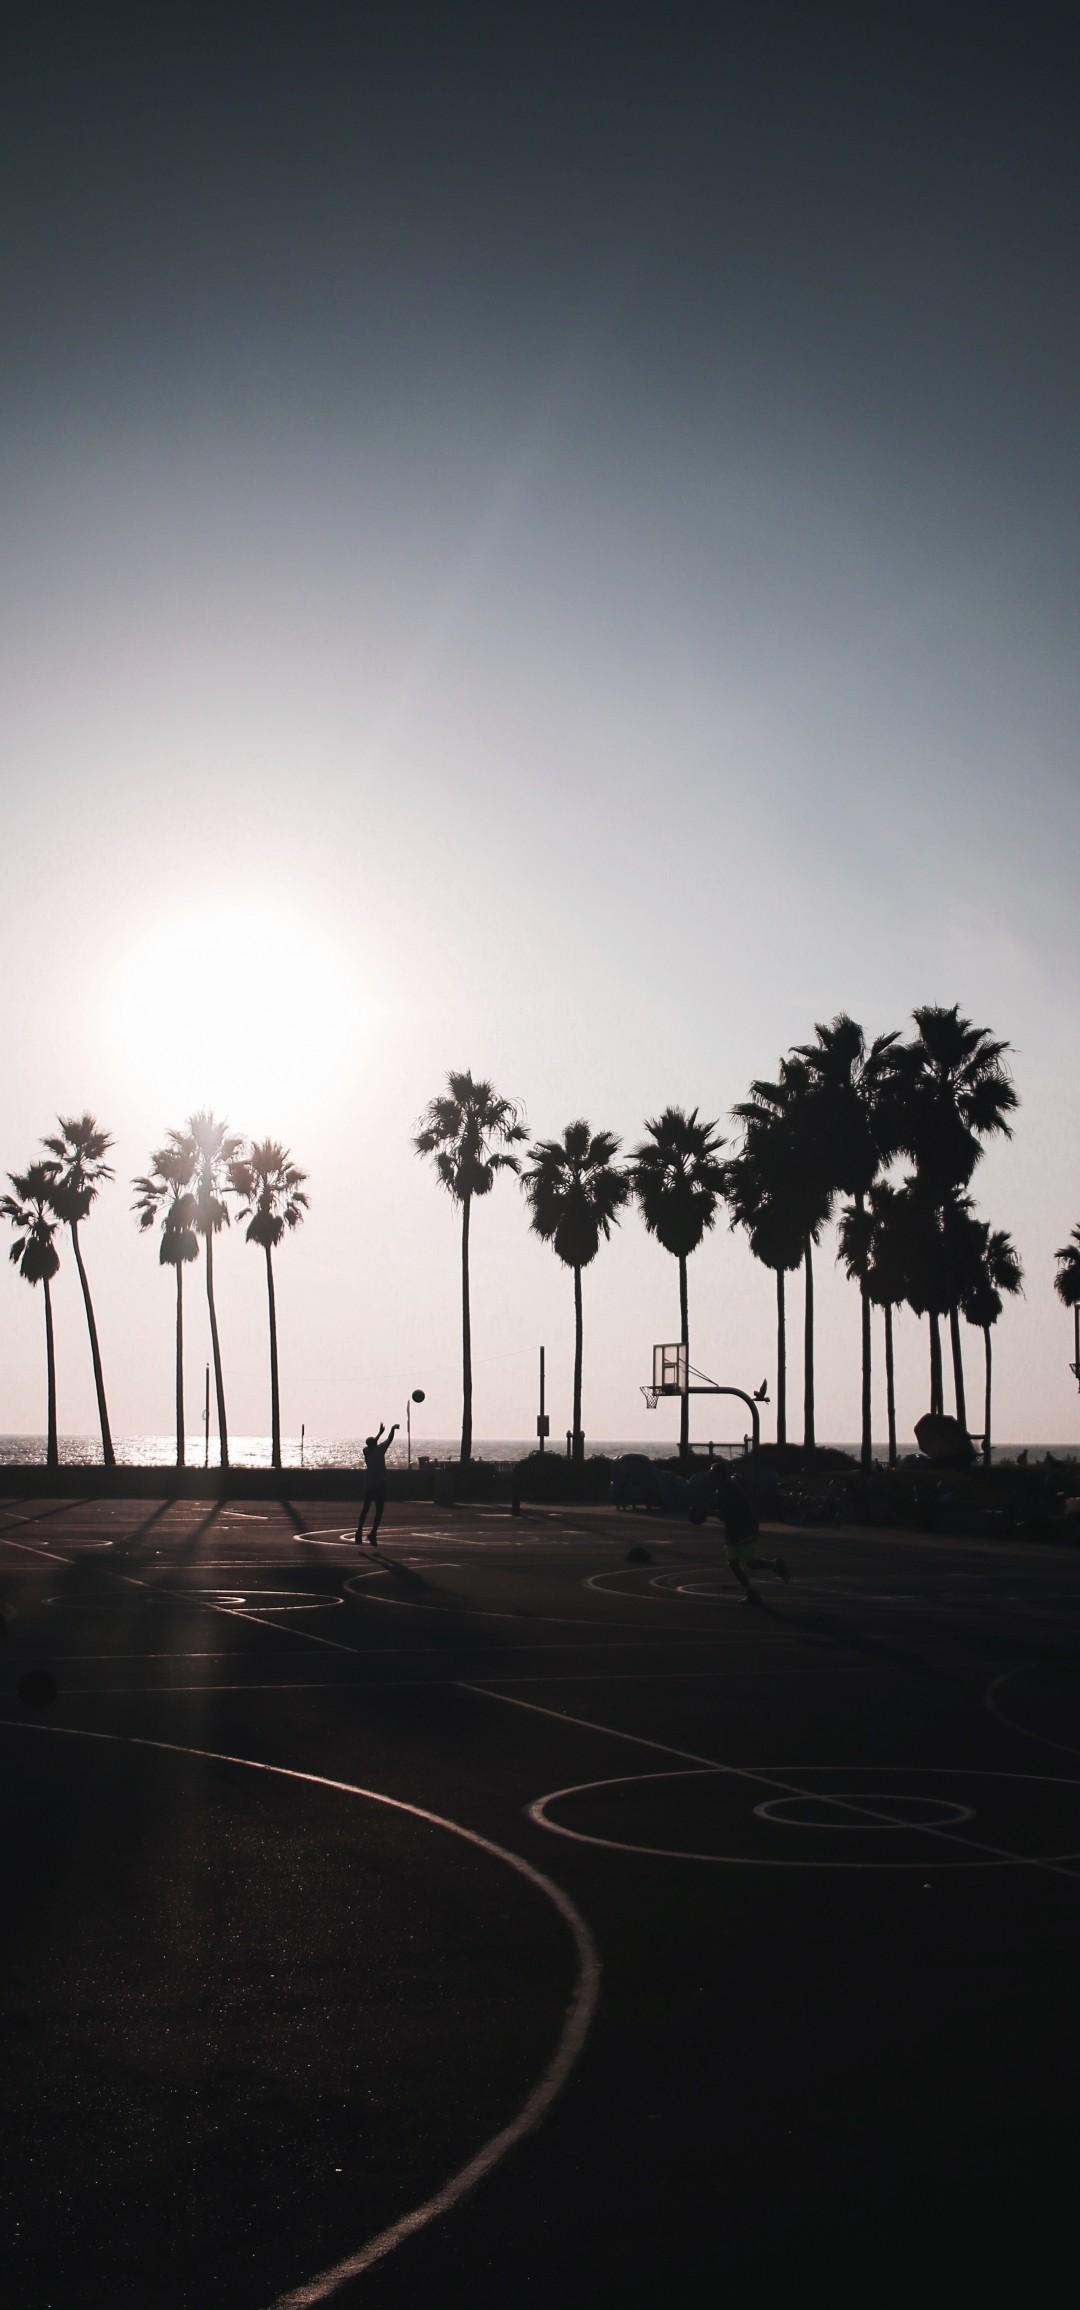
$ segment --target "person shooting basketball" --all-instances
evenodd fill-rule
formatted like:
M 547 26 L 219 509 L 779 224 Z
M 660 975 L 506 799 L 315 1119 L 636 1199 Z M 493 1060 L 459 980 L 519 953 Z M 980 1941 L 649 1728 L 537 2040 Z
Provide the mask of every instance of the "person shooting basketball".
M 380 1421 L 378 1432 L 365 1438 L 364 1453 L 366 1480 L 363 1501 L 355 1537 L 355 1544 L 362 1545 L 365 1520 L 369 1507 L 373 1509 L 373 1518 L 369 1538 L 370 1546 L 378 1547 L 377 1535 L 385 1506 L 386 1456 L 397 1431 L 396 1421 L 384 1436 L 384 1423 Z

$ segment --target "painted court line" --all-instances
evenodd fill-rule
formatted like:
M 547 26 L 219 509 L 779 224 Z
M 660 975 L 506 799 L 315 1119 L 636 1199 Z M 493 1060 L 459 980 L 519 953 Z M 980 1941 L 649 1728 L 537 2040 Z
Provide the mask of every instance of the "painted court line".
M 17 1728 L 49 1737 L 79 1738 L 147 1749 L 237 1767 L 322 1788 L 383 1806 L 445 1831 L 510 1868 L 548 1900 L 570 1932 L 575 1952 L 577 1974 L 555 2048 L 542 2074 L 515 2115 L 433 2194 L 350 2254 L 274 2300 L 271 2310 L 310 2310 L 392 2253 L 397 2247 L 465 2199 L 512 2149 L 536 2130 L 563 2089 L 579 2057 L 596 2009 L 602 1968 L 595 1942 L 581 1912 L 559 1885 L 522 1856 L 452 1819 L 386 1794 L 316 1774 L 200 1748 L 125 1734 L 24 1723 Z
M 581 1729 L 680 1758 L 690 1764 L 813 1801 L 820 1800 L 820 1793 L 749 1767 L 737 1767 L 661 1741 L 583 1719 L 507 1694 L 501 1694 L 489 1686 L 459 1681 L 459 1689 L 476 1693 Z M 1078 1873 L 1053 1860 L 1023 1855 L 983 1841 L 955 1836 L 945 1829 L 922 1826 L 918 1833 L 1023 1868 L 1030 1868 L 1078 1882 Z M 854 1813 L 872 1825 L 894 1827 L 896 1822 L 886 1815 L 875 1815 L 872 1808 L 839 1798 L 829 1800 L 840 1809 Z M 1011 1776 L 1007 1778 L 1042 1778 L 1046 1776 Z M 918 1767 L 891 1768 L 919 1772 Z M 648 1855 L 650 1848 L 632 1848 Z
M 988 1712 L 1005 1726 L 1029 1739 L 1051 1746 L 1064 1753 L 1074 1756 L 1080 1756 L 1080 1750 L 1077 1746 L 1026 1726 L 1003 1710 L 997 1697 L 1000 1688 L 1008 1681 L 1023 1674 L 1026 1663 L 1003 1672 L 991 1681 L 984 1694 L 984 1705 Z

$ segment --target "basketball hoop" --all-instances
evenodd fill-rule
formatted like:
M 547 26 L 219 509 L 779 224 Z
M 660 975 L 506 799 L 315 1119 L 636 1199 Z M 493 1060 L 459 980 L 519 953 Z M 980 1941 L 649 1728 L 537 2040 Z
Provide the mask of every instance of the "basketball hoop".
M 645 1399 L 647 1408 L 651 1411 L 655 1411 L 660 1391 L 656 1388 L 651 1386 L 642 1386 L 641 1391 Z

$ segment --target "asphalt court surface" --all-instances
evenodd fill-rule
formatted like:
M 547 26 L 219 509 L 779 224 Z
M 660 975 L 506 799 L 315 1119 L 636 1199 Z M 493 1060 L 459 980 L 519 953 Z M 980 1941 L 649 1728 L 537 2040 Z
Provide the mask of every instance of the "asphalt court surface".
M 0 1508 L 0 1822 L 6 1866 L 0 1980 L 5 2056 L 2 2176 L 7 2297 L 22 2310 L 269 2310 L 320 2302 L 405 2306 L 449 2290 L 472 2302 L 714 2302 L 721 2286 L 823 2281 L 840 2300 L 901 2284 L 1045 2282 L 1072 2246 L 1080 2008 L 1074 1984 L 1080 1904 L 1080 1568 L 1065 1549 L 839 1531 L 776 1534 L 792 1583 L 761 1573 L 762 1608 L 747 1607 L 727 1570 L 719 1529 L 601 1511 L 388 1509 L 379 1555 L 350 1541 L 356 1506 L 58 1501 Z M 35 1669 L 55 1679 L 55 1700 L 20 1699 Z

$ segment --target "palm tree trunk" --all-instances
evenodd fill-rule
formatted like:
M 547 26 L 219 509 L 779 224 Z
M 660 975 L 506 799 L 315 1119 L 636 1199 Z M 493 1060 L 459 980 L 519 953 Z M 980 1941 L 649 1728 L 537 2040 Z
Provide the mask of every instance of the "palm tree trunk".
M 885 1351 L 889 1466 L 895 1467 L 897 1460 L 893 1333 L 893 1307 L 887 1303 L 884 1310 L 885 1324 Z
M 463 1401 L 460 1458 L 462 1465 L 471 1462 L 472 1433 L 472 1369 L 469 1261 L 469 1242 L 471 1199 L 467 1194 L 462 1202 L 462 1341 L 463 1363 Z
M 213 1283 L 213 1266 L 212 1233 L 208 1231 L 205 1238 L 206 1247 L 205 1270 L 208 1307 L 214 1368 L 219 1438 L 219 1463 L 222 1468 L 229 1467 L 228 1442 L 224 1392 Z
M 860 1457 L 862 1469 L 869 1470 L 872 1463 L 872 1342 L 871 1309 L 866 1268 L 866 1247 L 864 1243 L 862 1271 L 859 1276 L 861 1331 L 861 1434 Z M 865 1214 L 865 1195 L 859 1191 L 855 1197 L 855 1206 L 861 1221 Z
M 777 1378 L 776 1441 L 778 1447 L 786 1447 L 787 1441 L 786 1382 L 786 1319 L 785 1274 L 783 1267 L 778 1265 L 776 1273 L 777 1319 Z
M 176 1432 L 176 1468 L 183 1468 L 186 1463 L 185 1421 L 184 1417 L 183 1274 L 182 1264 L 178 1262 L 176 1269 L 176 1365 L 175 1388 Z
M 805 1284 L 804 1337 L 804 1448 L 808 1450 L 816 1449 L 814 1362 L 814 1282 L 811 1238 L 809 1234 L 805 1238 L 803 1259 Z
M 575 1350 L 573 1396 L 573 1451 L 576 1459 L 583 1459 L 582 1416 L 581 1402 L 582 1396 L 582 1367 L 583 1333 L 581 1279 L 581 1265 L 574 1265 L 575 1331 Z
M 992 1350 L 990 1326 L 986 1324 L 983 1328 L 985 1364 L 984 1422 L 983 1451 L 984 1464 L 988 1469 L 991 1464 L 991 1415 L 992 1393 Z
M 941 1343 L 938 1312 L 931 1310 L 928 1314 L 930 1341 L 930 1410 L 932 1414 L 941 1414 L 943 1410 L 943 1385 Z
M 77 1222 L 70 1223 L 71 1239 L 82 1292 L 91 1348 L 104 1466 L 115 1467 L 115 1457 L 108 1416 L 98 1338 L 92 1300 L 80 1247 Z
M 47 1466 L 55 1469 L 59 1464 L 56 1409 L 56 1375 L 53 1320 L 49 1279 L 46 1275 L 43 1280 L 46 1333 L 47 1377 Z
M 964 1433 L 967 1433 L 966 1399 L 959 1312 L 955 1304 L 949 1309 L 949 1317 L 954 1386 L 955 1410 L 956 1418 Z
M 679 1255 L 679 1273 L 681 1340 L 685 1351 L 687 1385 L 682 1391 L 680 1403 L 680 1435 L 679 1452 L 681 1461 L 689 1459 L 689 1358 L 687 1264 L 685 1256 Z
M 271 1390 L 272 1468 L 281 1469 L 281 1450 L 279 1380 L 275 1292 L 271 1248 L 269 1244 L 265 1246 L 268 1298 Z

